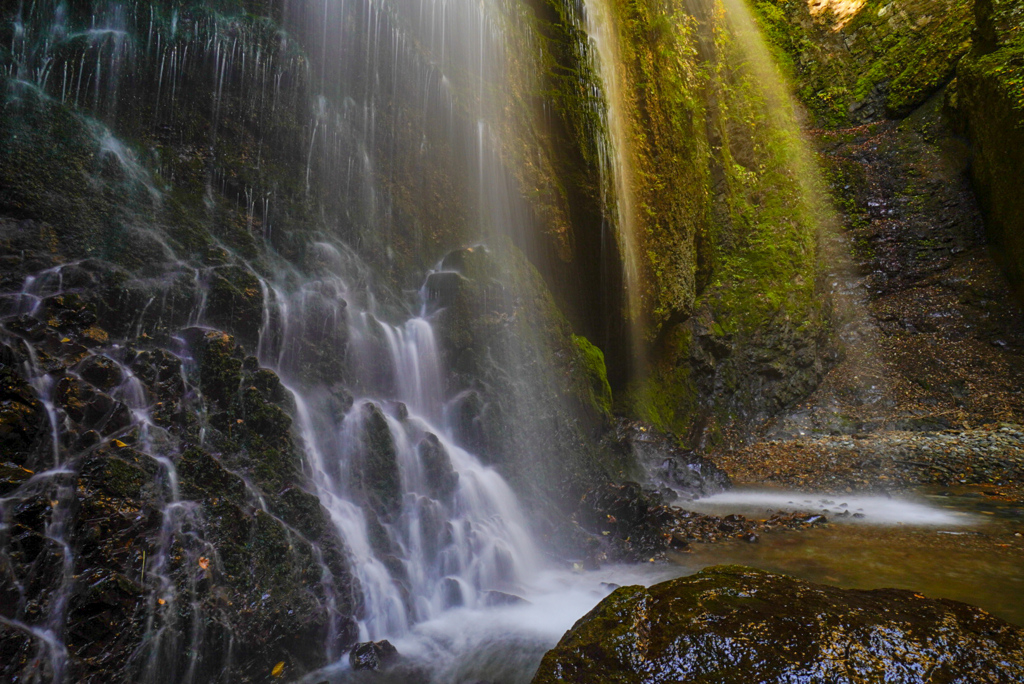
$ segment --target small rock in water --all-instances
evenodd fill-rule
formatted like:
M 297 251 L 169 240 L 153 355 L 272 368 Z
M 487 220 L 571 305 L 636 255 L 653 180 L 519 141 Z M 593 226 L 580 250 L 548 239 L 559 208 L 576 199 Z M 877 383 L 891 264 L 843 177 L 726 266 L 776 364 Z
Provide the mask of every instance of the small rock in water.
M 355 645 L 349 655 L 349 663 L 353 670 L 376 670 L 398 655 L 397 649 L 387 640 L 383 640 L 376 642 L 363 642 Z
M 742 537 L 745 542 L 752 543 L 759 543 L 759 536 L 754 533 L 748 533 Z
M 500 606 L 521 605 L 530 604 L 531 602 L 519 596 L 495 590 L 485 591 L 483 596 L 485 605 L 490 606 Z

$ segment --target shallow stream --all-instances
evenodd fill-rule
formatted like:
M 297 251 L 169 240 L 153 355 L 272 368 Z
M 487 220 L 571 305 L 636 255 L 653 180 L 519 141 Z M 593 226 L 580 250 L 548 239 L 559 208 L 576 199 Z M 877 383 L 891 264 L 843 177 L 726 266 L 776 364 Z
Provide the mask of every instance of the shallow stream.
M 891 587 L 915 590 L 931 597 L 951 598 L 977 605 L 1013 623 L 1024 625 L 1024 539 L 1013 535 L 1024 532 L 1024 506 L 968 489 L 926 492 L 914 498 L 835 496 L 791 492 L 736 490 L 688 504 L 691 509 L 714 515 L 738 513 L 755 519 L 779 510 L 852 511 L 848 517 L 829 516 L 830 524 L 801 531 L 777 531 L 762 535 L 759 542 L 729 541 L 716 544 L 695 544 L 691 553 L 674 554 L 670 563 L 608 566 L 588 573 L 554 568 L 542 574 L 521 592 L 528 603 L 490 608 L 452 610 L 418 626 L 394 644 L 404 657 L 402 665 L 385 674 L 351 672 L 345 661 L 302 680 L 309 683 L 433 681 L 453 684 L 476 682 L 516 684 L 529 682 L 544 652 L 616 585 L 650 584 L 692 574 L 710 565 L 736 563 L 787 574 L 807 580 L 858 589 Z

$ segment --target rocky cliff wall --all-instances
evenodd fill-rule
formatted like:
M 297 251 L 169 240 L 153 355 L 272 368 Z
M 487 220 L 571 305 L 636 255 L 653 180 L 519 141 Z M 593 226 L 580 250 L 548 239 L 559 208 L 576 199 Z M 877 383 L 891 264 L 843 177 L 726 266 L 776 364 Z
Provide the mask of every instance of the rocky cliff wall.
M 1024 297 L 1024 195 L 1020 192 L 1024 178 L 1024 3 L 1004 0 L 979 0 L 976 5 L 978 27 L 974 48 L 959 64 L 955 91 L 949 99 L 973 145 L 972 177 L 986 218 L 986 230 L 993 252 L 1019 295 Z
M 858 124 L 886 117 L 902 117 L 924 103 L 929 96 L 953 77 L 960 58 L 970 50 L 974 18 L 971 0 L 812 0 L 757 0 L 753 5 L 767 37 L 778 50 L 784 64 L 794 80 L 795 89 L 818 123 L 825 125 Z

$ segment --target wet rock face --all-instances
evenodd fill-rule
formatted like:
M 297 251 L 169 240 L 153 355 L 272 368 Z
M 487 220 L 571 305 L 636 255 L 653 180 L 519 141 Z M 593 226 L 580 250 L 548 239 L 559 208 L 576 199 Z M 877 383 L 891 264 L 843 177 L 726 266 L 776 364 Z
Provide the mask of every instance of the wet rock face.
M 114 311 L 110 293 L 93 276 L 106 271 L 94 261 L 66 264 L 17 240 L 34 222 L 11 225 L 0 220 L 0 257 L 10 267 L 0 280 L 0 591 L 0 681 L 37 677 L 79 682 L 210 681 L 229 675 L 238 682 L 263 681 L 280 661 L 291 676 L 321 666 L 355 640 L 356 587 L 346 564 L 345 551 L 317 497 L 308 491 L 291 433 L 291 399 L 274 372 L 262 368 L 229 333 L 204 328 L 176 329 L 172 335 L 125 322 L 136 310 Z M 67 650 L 62 677 L 57 676 L 34 628 L 53 630 Z M 39 287 L 25 294 L 30 277 Z
M 241 342 L 254 347 L 258 339 L 263 317 L 264 299 L 260 283 L 254 274 L 247 269 L 232 265 L 214 268 L 208 288 L 206 308 L 206 317 L 211 324 L 221 328 L 234 331 Z
M 826 517 L 818 514 L 778 512 L 763 520 L 750 519 L 738 514 L 722 517 L 701 514 L 668 504 L 657 490 L 632 482 L 610 483 L 592 489 L 583 495 L 573 516 L 576 525 L 574 543 L 585 552 L 583 565 L 595 568 L 605 561 L 645 561 L 666 558 L 670 552 L 687 552 L 691 543 L 711 543 L 728 539 L 757 543 L 761 534 L 782 530 L 796 530 L 826 524 Z
M 1024 199 L 1020 191 L 1021 170 L 1024 158 L 1024 99 L 1021 95 L 1020 80 L 1024 74 L 1024 4 L 1017 0 L 983 0 L 977 3 L 978 33 L 974 49 L 958 66 L 955 95 L 949 100 L 960 116 L 973 146 L 971 174 L 984 213 L 987 237 L 994 246 L 993 252 L 1019 296 L 1024 298 Z
M 644 467 L 651 481 L 651 485 L 659 489 L 664 497 L 671 501 L 678 499 L 689 500 L 718 493 L 732 486 L 727 474 L 710 460 L 690 450 L 680 448 L 674 439 L 643 424 L 625 422 L 619 425 L 618 435 L 620 440 L 631 452 L 638 463 Z
M 371 506 L 378 515 L 387 519 L 397 514 L 401 508 L 402 488 L 397 449 L 384 414 L 376 404 L 368 403 L 362 407 L 365 452 L 354 466 L 355 485 L 368 499 Z
M 33 451 L 36 444 L 43 438 L 46 428 L 46 420 L 43 410 L 30 386 L 19 372 L 19 367 L 24 363 L 24 359 L 12 346 L 2 345 L 0 349 L 0 451 L 3 455 L 3 460 L 24 464 Z
M 435 435 L 428 432 L 418 446 L 419 456 L 424 469 L 424 474 L 432 496 L 437 500 L 450 501 L 458 483 L 458 473 L 454 471 L 449 454 Z
M 448 253 L 441 268 L 458 273 L 439 274 L 427 284 L 432 306 L 437 306 L 436 325 L 438 346 L 449 372 L 447 393 L 458 398 L 451 409 L 457 443 L 499 470 L 519 492 L 544 493 L 548 503 L 565 502 L 567 491 L 577 496 L 619 469 L 627 469 L 604 439 L 610 436 L 610 396 L 598 397 L 591 377 L 599 374 L 602 386 L 607 386 L 604 368 L 586 355 L 539 274 L 512 244 L 498 244 L 495 249 L 474 247 Z M 544 429 L 524 430 L 523 425 L 539 425 Z
M 544 658 L 533 684 L 550 684 L 555 682 L 636 684 L 651 682 L 759 682 L 766 684 L 801 682 L 891 682 L 899 684 L 1001 682 L 1021 681 L 1024 676 L 1024 631 L 983 611 L 955 601 L 927 599 L 913 592 L 889 589 L 866 591 L 838 589 L 739 566 L 715 566 L 692 576 L 644 588 L 640 586 L 620 587 L 577 623 Z
M 349 663 L 353 670 L 378 670 L 398 655 L 397 649 L 387 639 L 377 642 L 363 642 L 356 645 L 349 653 Z
M 974 21 L 973 0 L 874 0 L 848 5 L 760 0 L 753 5 L 765 29 L 766 37 L 793 60 L 796 90 L 803 102 L 823 124 L 860 124 L 886 117 L 902 117 L 921 104 L 953 76 L 958 60 L 969 48 Z

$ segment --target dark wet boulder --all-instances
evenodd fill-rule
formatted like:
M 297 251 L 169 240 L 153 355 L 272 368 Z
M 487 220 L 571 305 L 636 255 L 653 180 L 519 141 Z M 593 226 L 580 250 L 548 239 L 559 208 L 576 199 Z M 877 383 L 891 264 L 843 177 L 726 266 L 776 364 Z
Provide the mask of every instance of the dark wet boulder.
M 428 432 L 418 446 L 418 451 L 430 495 L 434 498 L 440 500 L 450 499 L 457 486 L 459 475 L 454 471 L 451 461 L 450 456 L 444 446 L 434 434 Z
M 531 603 L 530 601 L 517 595 L 495 590 L 483 591 L 483 600 L 485 605 L 493 607 L 498 606 L 504 606 L 527 605 Z
M 0 450 L 5 460 L 12 460 L 22 466 L 47 434 L 46 414 L 31 387 L 19 371 L 22 359 L 14 349 L 6 345 L 0 345 Z
M 180 385 L 181 375 L 181 361 L 168 351 L 161 349 L 143 350 L 136 354 L 132 360 L 131 365 L 132 372 L 149 385 L 162 387 L 168 385 L 175 388 Z
M 353 670 L 378 670 L 399 654 L 397 650 L 387 639 L 376 642 L 363 642 L 358 644 L 349 652 L 349 663 Z
M 229 335 L 219 331 L 208 331 L 196 328 L 191 328 L 182 333 L 199 364 L 199 385 L 204 395 L 215 402 L 222 408 L 227 408 L 238 391 L 241 380 L 241 371 L 242 363 L 233 338 Z
M 544 658 L 533 683 L 616 684 L 675 682 L 788 684 L 794 682 L 845 684 L 884 682 L 898 684 L 1007 682 L 1024 681 L 1024 631 L 975 607 L 945 599 L 933 600 L 903 589 L 845 590 L 737 566 L 716 566 L 689 577 L 669 581 L 649 587 L 627 586 L 616 590 L 576 624 Z
M 644 468 L 650 480 L 650 484 L 681 499 L 688 500 L 714 494 L 732 487 L 728 475 L 710 460 L 690 450 L 681 448 L 673 438 L 641 423 L 625 422 L 619 426 L 618 438 Z
M 443 603 L 446 608 L 451 608 L 465 605 L 465 600 L 461 583 L 458 579 L 451 577 L 446 577 L 441 582 L 441 592 Z
M 364 453 L 356 467 L 356 479 L 359 487 L 367 497 L 375 511 L 384 519 L 389 519 L 401 509 L 402 489 L 397 450 L 385 416 L 378 406 L 368 402 L 362 408 Z
M 475 390 L 469 390 L 459 395 L 452 404 L 452 416 L 454 437 L 459 444 L 473 453 L 479 455 L 488 453 L 487 434 L 487 428 L 486 424 L 488 407 L 480 393 Z
M 594 488 L 583 495 L 576 513 L 576 519 L 585 530 L 603 535 L 604 541 L 616 547 L 608 550 L 610 556 L 628 560 L 645 559 L 651 554 L 663 551 L 668 547 L 672 530 L 677 520 L 678 510 L 665 505 L 657 492 L 643 487 L 634 481 L 618 484 L 610 483 Z
M 0 462 L 0 498 L 15 489 L 32 477 L 33 472 L 15 464 L 7 462 Z
M 81 377 L 95 387 L 104 391 L 109 391 L 119 385 L 123 380 L 124 375 L 122 369 L 115 361 L 103 355 L 95 355 L 86 358 L 78 365 L 78 372 Z
M 466 278 L 454 271 L 439 271 L 428 275 L 424 287 L 427 301 L 430 305 L 438 308 L 448 306 L 454 303 L 462 286 L 466 282 Z

